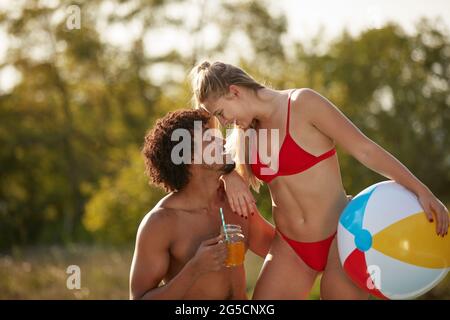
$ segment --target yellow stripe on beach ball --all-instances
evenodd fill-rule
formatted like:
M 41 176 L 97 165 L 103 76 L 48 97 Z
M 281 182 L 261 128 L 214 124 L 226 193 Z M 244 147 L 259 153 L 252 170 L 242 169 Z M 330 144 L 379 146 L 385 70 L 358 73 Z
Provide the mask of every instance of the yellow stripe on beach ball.
M 386 255 L 404 262 L 414 265 L 428 268 L 439 269 L 450 267 L 450 236 L 441 237 L 436 234 L 436 222 L 432 223 L 428 221 L 423 211 L 412 215 L 393 224 L 384 229 L 373 236 L 373 248 Z

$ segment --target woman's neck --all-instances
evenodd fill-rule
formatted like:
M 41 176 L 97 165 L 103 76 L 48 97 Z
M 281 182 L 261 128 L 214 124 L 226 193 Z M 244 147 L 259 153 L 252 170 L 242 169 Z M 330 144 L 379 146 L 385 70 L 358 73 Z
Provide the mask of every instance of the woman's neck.
M 285 99 L 285 95 L 283 92 L 267 88 L 258 90 L 255 96 L 256 102 L 251 104 L 254 110 L 255 117 L 257 127 L 266 127 L 273 123 L 278 117 L 278 116 L 283 109 L 279 107 L 284 103 Z

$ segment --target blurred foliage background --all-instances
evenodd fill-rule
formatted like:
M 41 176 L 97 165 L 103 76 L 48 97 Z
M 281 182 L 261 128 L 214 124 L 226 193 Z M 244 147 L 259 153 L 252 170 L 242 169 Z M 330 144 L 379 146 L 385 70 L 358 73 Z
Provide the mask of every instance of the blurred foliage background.
M 9 41 L 7 53 L 0 61 L 0 72 L 7 71 L 15 74 L 16 84 L 9 89 L 0 91 L 0 262 L 0 298 L 128 298 L 128 274 L 135 235 L 140 220 L 162 196 L 163 192 L 148 185 L 140 150 L 146 131 L 151 128 L 155 120 L 171 110 L 190 107 L 191 96 L 186 74 L 202 58 L 226 60 L 241 66 L 258 80 L 275 88 L 310 87 L 329 98 L 367 135 L 398 158 L 448 206 L 450 202 L 450 33 L 437 21 L 423 20 L 417 23 L 415 34 L 407 33 L 394 22 L 353 35 L 345 31 L 324 47 L 321 32 L 308 43 L 287 39 L 287 20 L 283 14 L 270 12 L 266 1 L 110 0 L 70 1 L 64 0 L 46 1 L 24 0 L 7 10 L 0 11 L 0 29 L 6 33 Z M 367 186 L 384 179 L 338 149 L 344 185 L 348 194 L 356 194 Z M 65 287 L 65 266 L 86 263 L 91 281 L 90 288 L 72 294 Z M 81 28 L 69 30 L 67 26 L 68 7 L 74 4 L 81 8 Z M 159 54 L 154 53 L 172 41 L 167 29 L 185 38 L 180 48 Z M 423 298 L 450 299 L 450 280 L 446 281 Z M 260 211 L 270 220 L 270 197 L 266 187 L 257 196 Z M 107 40 L 115 37 L 117 25 L 127 28 L 128 45 L 119 45 Z M 249 291 L 254 283 L 261 261 L 251 256 L 252 262 Z M 182 14 L 187 10 L 193 11 L 196 19 L 189 19 Z M 61 289 L 52 290 L 56 283 Z

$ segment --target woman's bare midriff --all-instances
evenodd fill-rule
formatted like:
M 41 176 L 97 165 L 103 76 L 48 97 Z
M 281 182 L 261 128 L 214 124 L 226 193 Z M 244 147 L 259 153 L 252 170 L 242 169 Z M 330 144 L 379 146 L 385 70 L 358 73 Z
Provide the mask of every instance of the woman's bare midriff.
M 289 176 L 280 176 L 274 179 L 269 185 L 273 203 L 273 216 L 275 224 L 278 230 L 291 239 L 303 242 L 313 242 L 325 239 L 332 235 L 336 230 L 340 214 L 345 207 L 348 201 L 342 183 L 339 166 L 337 155 L 322 161 L 307 170 L 297 174 Z

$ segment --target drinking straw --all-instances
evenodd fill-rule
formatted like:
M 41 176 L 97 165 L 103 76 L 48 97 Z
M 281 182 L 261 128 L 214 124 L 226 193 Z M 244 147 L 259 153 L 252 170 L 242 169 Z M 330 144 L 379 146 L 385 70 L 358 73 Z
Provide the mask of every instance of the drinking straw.
M 229 240 L 225 224 L 224 216 L 222 207 L 220 207 L 220 212 L 222 224 L 224 231 L 226 239 L 227 242 Z

